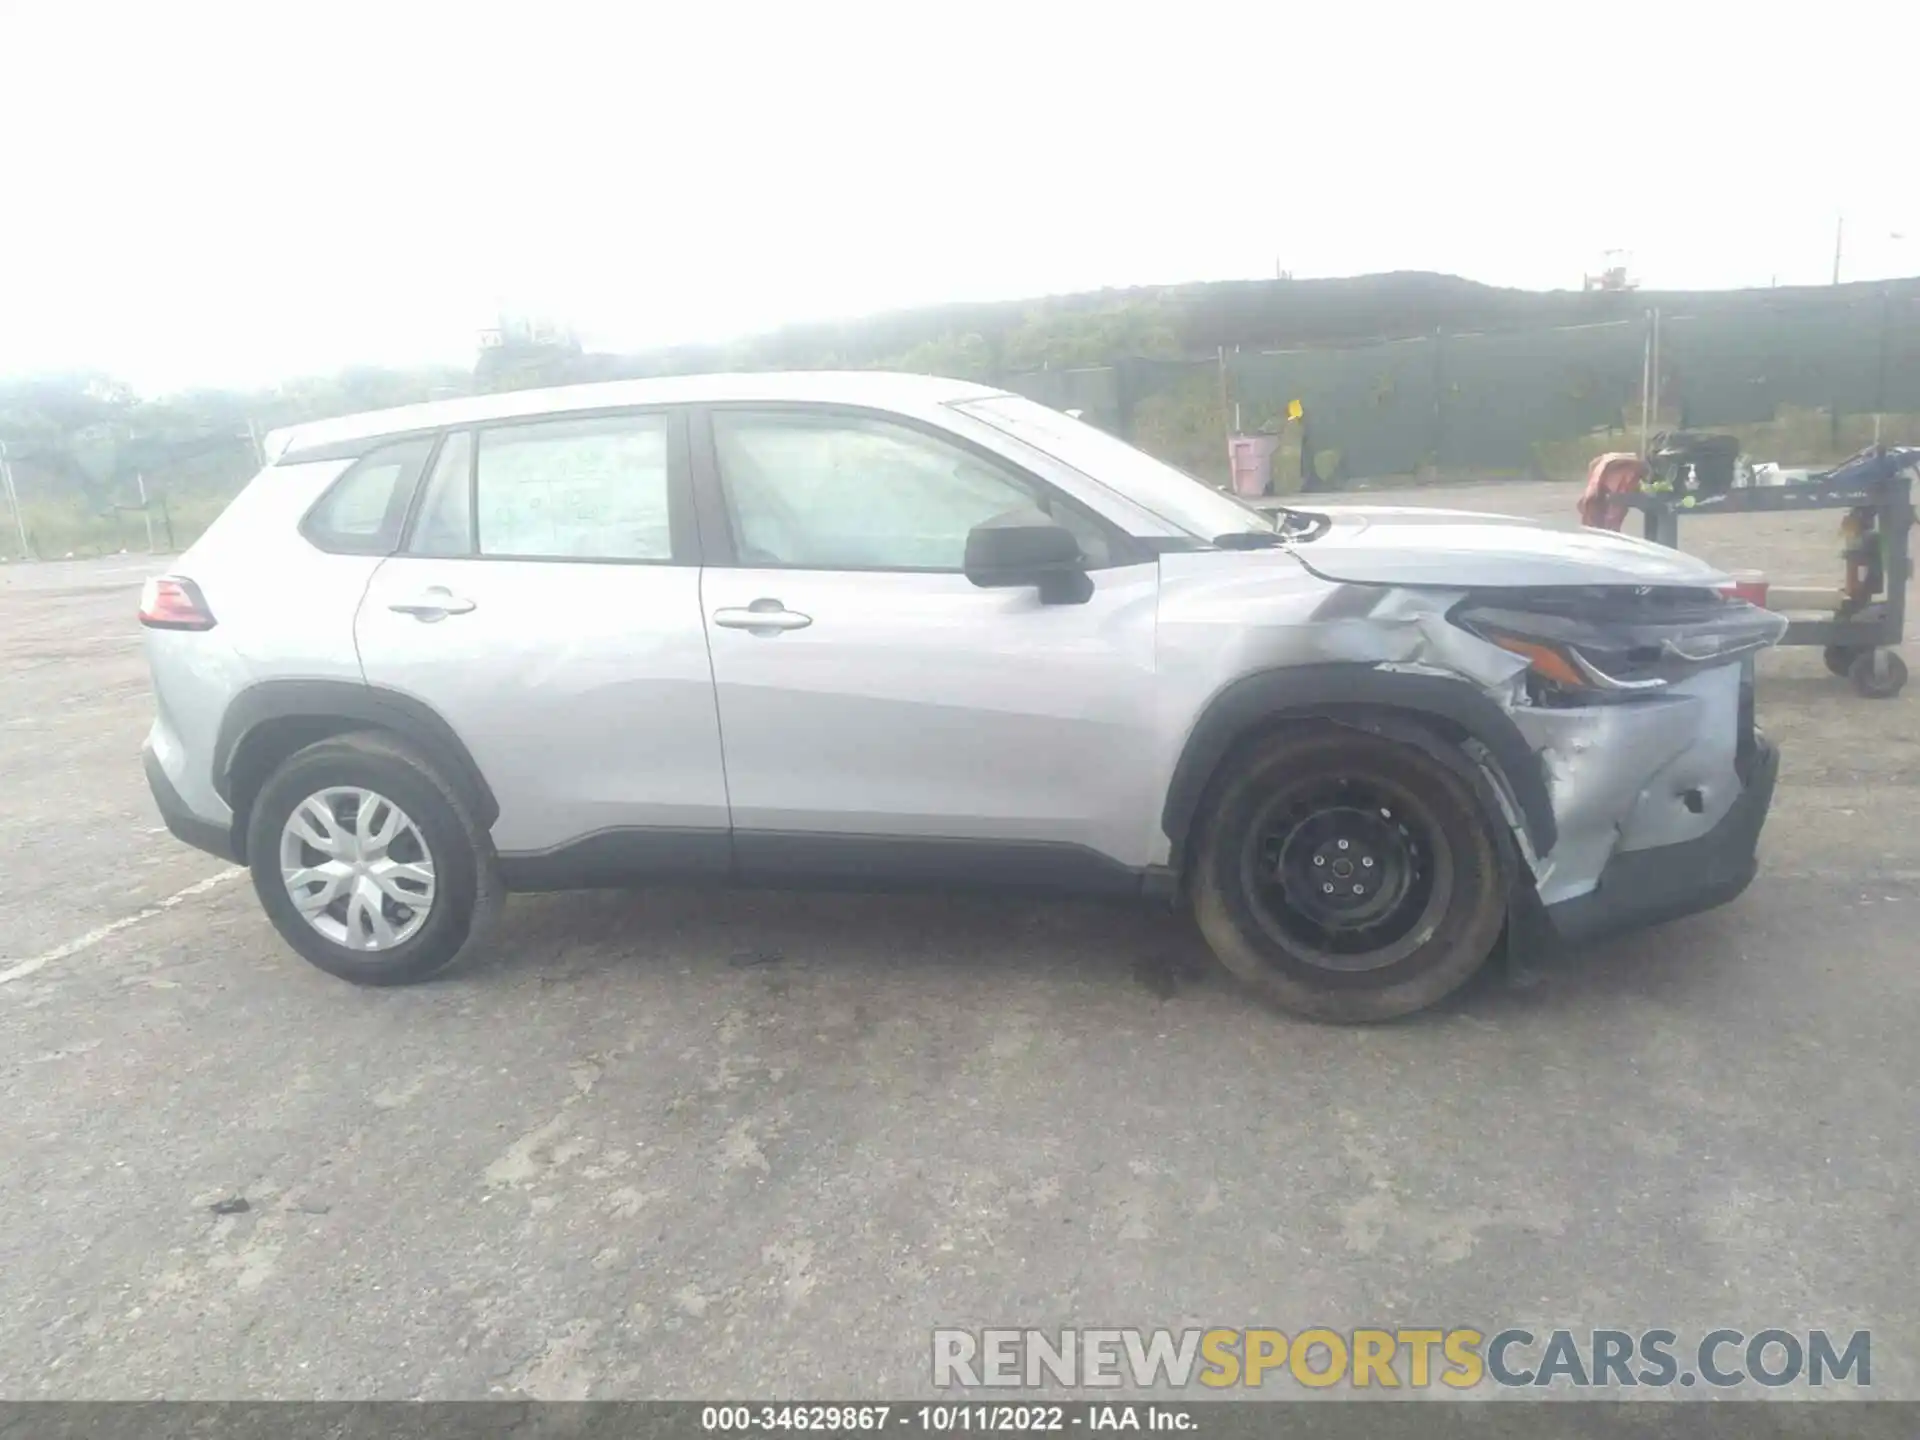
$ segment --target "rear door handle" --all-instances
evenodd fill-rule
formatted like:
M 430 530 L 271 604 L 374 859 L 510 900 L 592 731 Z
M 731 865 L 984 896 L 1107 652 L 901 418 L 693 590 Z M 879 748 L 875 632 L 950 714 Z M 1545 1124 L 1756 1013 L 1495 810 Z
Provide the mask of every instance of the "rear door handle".
M 476 609 L 475 602 L 455 595 L 445 587 L 428 587 L 416 599 L 391 602 L 388 607 L 393 612 L 411 615 L 424 623 L 433 623 L 452 615 L 466 614 Z
M 812 623 L 811 616 L 788 610 L 777 599 L 763 598 L 754 601 L 746 608 L 720 608 L 713 613 L 713 622 L 719 627 L 744 630 L 757 634 L 768 635 L 805 628 Z

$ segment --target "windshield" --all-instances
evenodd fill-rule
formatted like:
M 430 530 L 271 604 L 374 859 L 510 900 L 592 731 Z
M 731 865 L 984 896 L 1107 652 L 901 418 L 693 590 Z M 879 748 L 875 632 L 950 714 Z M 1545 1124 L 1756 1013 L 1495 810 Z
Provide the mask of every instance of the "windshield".
M 1019 396 L 1006 395 L 957 403 L 953 406 L 1080 472 L 1171 525 L 1202 539 L 1245 533 L 1273 535 L 1274 518 L 1092 426 Z

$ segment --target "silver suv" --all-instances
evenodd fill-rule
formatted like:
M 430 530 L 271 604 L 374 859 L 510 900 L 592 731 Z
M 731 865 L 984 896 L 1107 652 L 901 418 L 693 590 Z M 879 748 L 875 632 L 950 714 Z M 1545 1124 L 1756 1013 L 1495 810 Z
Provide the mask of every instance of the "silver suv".
M 1784 622 L 1721 593 L 1725 578 L 1695 558 L 1606 532 L 1559 533 L 1500 516 L 1315 505 L 1257 512 L 1075 419 L 981 386 L 902 374 L 705 376 L 484 396 L 304 425 L 273 436 L 269 464 L 169 574 L 149 582 L 140 608 L 158 708 L 144 760 L 159 809 L 177 837 L 248 865 L 265 912 L 296 951 L 336 976 L 373 985 L 422 980 L 474 944 L 504 891 L 705 880 L 774 885 L 985 887 L 1187 903 L 1223 963 L 1271 1001 L 1317 1018 L 1372 1021 L 1421 1009 L 1458 987 L 1496 949 L 1572 941 L 1724 903 L 1750 881 L 1778 761 L 1751 716 L 1752 659 Z

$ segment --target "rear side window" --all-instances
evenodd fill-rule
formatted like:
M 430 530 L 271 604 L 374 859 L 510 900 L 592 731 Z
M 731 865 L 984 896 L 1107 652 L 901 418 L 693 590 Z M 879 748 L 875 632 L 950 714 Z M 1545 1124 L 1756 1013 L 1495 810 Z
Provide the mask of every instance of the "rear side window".
M 420 473 L 433 449 L 432 437 L 420 437 L 384 446 L 359 459 L 337 479 L 308 514 L 300 529 L 308 540 L 322 550 L 338 554 L 389 555 L 397 548 L 407 509 Z
M 490 428 L 480 431 L 473 505 L 474 530 L 479 555 L 511 558 L 670 561 L 673 557 L 669 509 L 669 421 L 663 414 L 634 414 L 559 420 Z

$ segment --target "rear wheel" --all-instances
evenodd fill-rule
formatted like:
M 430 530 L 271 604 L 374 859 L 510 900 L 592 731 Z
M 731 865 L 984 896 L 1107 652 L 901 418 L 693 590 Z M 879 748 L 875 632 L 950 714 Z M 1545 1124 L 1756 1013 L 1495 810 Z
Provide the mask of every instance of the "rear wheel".
M 1338 725 L 1284 732 L 1259 743 L 1238 761 L 1203 824 L 1193 885 L 1194 908 L 1204 935 L 1223 963 L 1264 997 L 1289 1010 L 1323 1021 L 1373 1021 L 1395 1018 L 1429 1006 L 1464 983 L 1489 956 L 1505 920 L 1510 869 L 1469 780 L 1417 746 Z
M 422 980 L 448 966 L 482 932 L 497 907 L 501 891 L 488 838 L 457 792 L 422 754 L 384 735 L 366 732 L 330 738 L 296 753 L 270 777 L 255 800 L 249 823 L 247 852 L 256 892 L 277 930 L 302 956 L 329 973 L 356 983 L 387 986 Z

